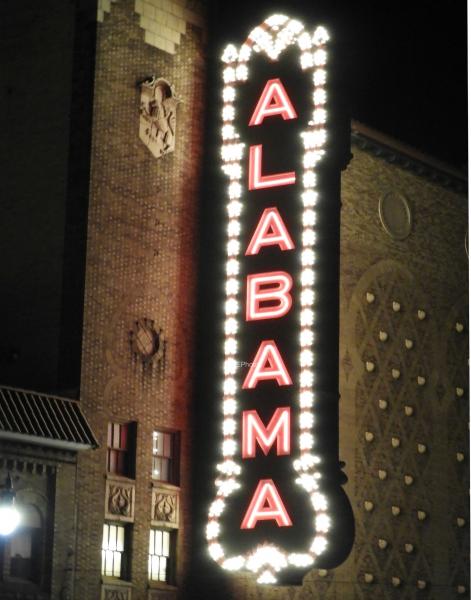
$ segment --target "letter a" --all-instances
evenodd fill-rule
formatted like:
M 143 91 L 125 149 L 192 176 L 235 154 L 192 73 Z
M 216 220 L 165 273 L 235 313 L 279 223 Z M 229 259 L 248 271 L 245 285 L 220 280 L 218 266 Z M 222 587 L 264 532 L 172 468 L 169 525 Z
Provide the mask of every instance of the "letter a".
M 292 526 L 292 522 L 283 503 L 274 483 L 270 478 L 265 480 L 260 480 L 248 508 L 241 525 L 241 529 L 253 529 L 259 520 L 275 520 L 278 527 L 288 526 Z
M 259 381 L 275 379 L 279 386 L 287 385 L 291 385 L 292 381 L 274 340 L 266 340 L 261 343 L 256 355 L 243 384 L 243 389 L 252 389 L 256 387 Z
M 267 246 L 278 245 L 282 251 L 290 250 L 294 249 L 294 244 L 289 234 L 286 226 L 276 206 L 265 209 L 259 221 L 245 254 L 248 255 L 257 255 L 261 247 Z
M 280 115 L 285 120 L 295 119 L 297 116 L 289 97 L 280 79 L 268 80 L 258 102 L 254 112 L 249 122 L 249 126 L 260 125 L 263 121 L 265 117 Z

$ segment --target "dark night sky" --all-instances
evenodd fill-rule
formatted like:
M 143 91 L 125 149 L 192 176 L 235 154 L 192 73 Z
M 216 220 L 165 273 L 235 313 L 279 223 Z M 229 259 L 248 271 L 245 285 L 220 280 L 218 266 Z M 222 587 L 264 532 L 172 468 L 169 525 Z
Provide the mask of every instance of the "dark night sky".
M 240 0 L 236 2 L 215 1 L 210 4 L 214 55 L 228 42 L 239 44 L 245 39 L 250 30 L 273 12 L 280 12 L 297 17 L 312 28 L 318 24 L 326 25 L 339 46 L 344 66 L 352 117 L 357 120 L 452 165 L 463 168 L 467 167 L 467 105 L 466 2 L 462 0 L 448 3 L 417 0 L 399 0 L 393 3 L 360 0 L 354 1 L 319 0 L 315 2 L 296 0 L 282 2 L 277 0 Z

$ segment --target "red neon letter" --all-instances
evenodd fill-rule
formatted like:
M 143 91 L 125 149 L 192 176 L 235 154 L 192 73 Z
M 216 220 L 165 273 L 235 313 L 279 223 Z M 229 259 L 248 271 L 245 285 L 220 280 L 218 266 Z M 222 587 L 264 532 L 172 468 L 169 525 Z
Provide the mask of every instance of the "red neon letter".
M 243 411 L 242 420 L 242 458 L 254 458 L 256 454 L 256 444 L 257 442 L 266 456 L 276 440 L 276 452 L 277 456 L 286 455 L 290 454 L 290 407 L 279 407 L 275 411 L 267 427 L 264 426 L 256 410 Z
M 279 386 L 287 385 L 291 385 L 292 381 L 274 340 L 266 340 L 261 343 L 243 384 L 243 389 L 252 389 L 256 387 L 259 381 L 275 379 Z
M 260 125 L 263 121 L 265 117 L 280 115 L 284 120 L 295 119 L 297 115 L 286 91 L 280 79 L 272 79 L 267 82 L 258 102 L 254 112 L 249 123 L 250 126 L 256 125 Z
M 278 527 L 287 526 L 292 526 L 292 522 L 288 514 L 274 483 L 272 479 L 260 480 L 254 494 L 241 525 L 241 529 L 253 529 L 259 520 L 275 520 Z
M 270 175 L 262 175 L 262 145 L 256 145 L 249 148 L 249 190 L 253 190 L 265 188 L 275 187 L 294 184 L 296 180 L 295 171 L 290 172 L 278 173 Z
M 268 273 L 249 275 L 247 277 L 246 318 L 247 321 L 264 319 L 281 318 L 288 313 L 292 305 L 292 298 L 290 293 L 293 283 L 292 277 L 288 273 L 281 271 Z M 268 301 L 269 305 L 265 305 Z M 272 302 L 276 302 L 275 306 Z
M 294 244 L 291 238 L 280 214 L 276 207 L 271 207 L 264 210 L 245 254 L 248 255 L 257 255 L 261 247 L 265 246 L 278 245 L 282 251 L 290 250 L 294 249 Z

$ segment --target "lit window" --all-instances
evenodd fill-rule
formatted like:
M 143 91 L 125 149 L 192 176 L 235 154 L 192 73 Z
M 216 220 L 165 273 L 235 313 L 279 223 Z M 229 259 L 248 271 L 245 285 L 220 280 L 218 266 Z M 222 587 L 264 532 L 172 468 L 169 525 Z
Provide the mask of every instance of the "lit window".
M 132 477 L 133 475 L 133 456 L 135 432 L 134 423 L 108 423 L 107 448 L 107 469 L 108 473 Z
M 126 555 L 125 551 L 126 545 L 126 529 L 124 525 L 111 524 L 105 523 L 103 527 L 102 558 L 102 575 L 116 577 L 124 577 L 125 573 Z
M 175 484 L 178 484 L 177 453 L 177 438 L 175 433 L 171 433 L 159 431 L 154 431 L 153 436 L 153 455 L 152 474 L 155 479 Z
M 150 529 L 148 566 L 149 574 L 149 580 L 154 581 L 159 581 L 169 583 L 171 578 L 172 556 L 172 533 L 166 530 L 154 529 Z

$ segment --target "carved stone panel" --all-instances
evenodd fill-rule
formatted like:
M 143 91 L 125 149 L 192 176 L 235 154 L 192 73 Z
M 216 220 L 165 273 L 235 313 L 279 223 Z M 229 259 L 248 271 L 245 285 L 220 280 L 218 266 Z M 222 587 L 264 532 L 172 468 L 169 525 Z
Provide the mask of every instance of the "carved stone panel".
M 134 518 L 135 492 L 135 488 L 134 484 L 119 480 L 108 479 L 106 483 L 105 510 L 105 518 L 119 521 L 132 522 Z
M 101 592 L 101 600 L 131 600 L 132 596 L 132 589 L 123 585 L 103 584 Z
M 143 82 L 141 86 L 140 120 L 139 135 L 140 139 L 147 147 L 154 157 L 159 158 L 166 154 L 175 151 L 176 107 L 179 101 L 175 96 L 174 92 L 168 81 L 164 79 L 154 77 Z
M 179 491 L 174 488 L 169 488 L 160 486 L 154 488 L 152 492 L 152 510 L 151 519 L 152 525 L 158 526 L 178 528 L 179 526 Z

